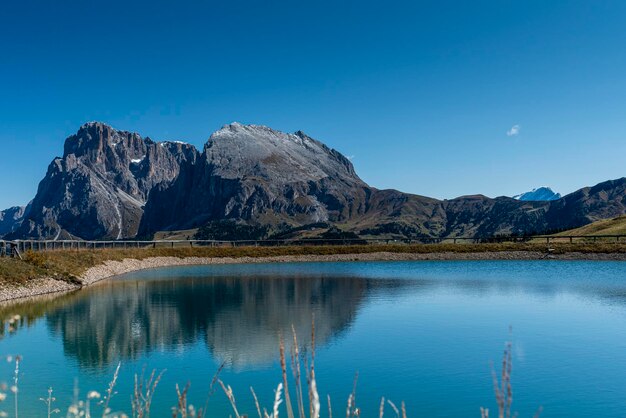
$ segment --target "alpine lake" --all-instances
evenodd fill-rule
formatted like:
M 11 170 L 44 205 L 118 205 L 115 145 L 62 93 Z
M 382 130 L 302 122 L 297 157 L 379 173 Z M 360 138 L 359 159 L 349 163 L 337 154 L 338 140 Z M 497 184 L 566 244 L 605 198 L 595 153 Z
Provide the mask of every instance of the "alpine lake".
M 212 379 L 220 367 L 219 379 L 232 388 L 239 415 L 258 416 L 250 387 L 254 388 L 260 403 L 271 413 L 277 386 L 282 380 L 279 349 L 281 335 L 284 340 L 292 405 L 298 411 L 291 367 L 295 332 L 301 360 L 305 410 L 309 411 L 304 357 L 309 365 L 315 345 L 315 376 L 323 417 L 328 417 L 328 396 L 335 416 L 343 416 L 358 372 L 355 401 L 361 416 L 378 416 L 382 396 L 399 408 L 403 400 L 409 417 L 480 417 L 480 406 L 490 408 L 490 416 L 498 416 L 491 371 L 500 376 L 503 352 L 507 341 L 512 341 L 512 409 L 522 417 L 532 417 L 541 406 L 541 417 L 626 417 L 626 262 L 546 261 L 445 261 L 301 263 L 175 267 L 141 271 L 110 279 L 76 292 L 0 305 L 5 320 L 0 342 L 0 380 L 7 383 L 6 396 L 0 408 L 14 417 L 15 357 L 20 356 L 17 392 L 20 417 L 48 416 L 45 399 L 51 386 L 60 417 L 77 398 L 86 402 L 88 392 L 96 391 L 90 402 L 92 416 L 102 416 L 101 400 L 119 364 L 119 374 L 109 406 L 112 412 L 123 411 L 130 417 L 135 375 L 148 377 L 153 370 L 163 373 L 152 400 L 151 417 L 170 417 L 177 403 L 176 386 L 189 386 L 186 399 L 198 409 L 208 405 L 208 416 L 236 416 L 221 386 Z M 385 416 L 396 417 L 392 404 L 386 403 Z M 287 418 L 284 402 L 279 413 Z

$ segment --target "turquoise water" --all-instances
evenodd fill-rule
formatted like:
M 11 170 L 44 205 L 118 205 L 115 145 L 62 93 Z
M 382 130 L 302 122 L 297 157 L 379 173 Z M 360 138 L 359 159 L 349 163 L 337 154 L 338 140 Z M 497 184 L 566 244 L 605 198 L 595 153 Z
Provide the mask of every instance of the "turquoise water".
M 345 414 L 346 401 L 358 370 L 357 403 L 364 416 L 377 416 L 381 395 L 399 404 L 404 400 L 411 417 L 479 417 L 480 405 L 495 410 L 490 361 L 498 367 L 506 339 L 513 340 L 513 409 L 523 417 L 532 417 L 538 406 L 543 406 L 542 417 L 626 417 L 626 262 L 507 261 L 459 261 L 451 262 L 358 262 L 179 267 L 144 271 L 123 276 L 72 294 L 0 308 L 3 315 L 21 314 L 20 325 L 12 333 L 6 324 L 0 340 L 0 355 L 21 354 L 19 393 L 21 416 L 44 416 L 45 405 L 39 400 L 52 385 L 59 408 L 65 409 L 72 399 L 75 378 L 82 398 L 88 390 L 104 391 L 119 361 L 121 365 L 117 394 L 112 401 L 113 409 L 129 412 L 133 375 L 143 370 L 166 369 L 153 404 L 153 417 L 169 417 L 176 402 L 175 385 L 190 382 L 189 403 L 204 406 L 211 378 L 221 363 L 226 364 L 220 378 L 233 388 L 240 411 L 257 416 L 249 386 L 253 386 L 263 405 L 270 409 L 276 385 L 282 380 L 278 360 L 278 334 L 289 335 L 293 323 L 304 351 L 310 350 L 311 317 L 316 317 L 316 375 L 323 406 L 329 393 L 336 417 Z M 217 390 L 208 403 L 213 416 L 232 416 L 225 394 Z M 0 380 L 11 381 L 13 364 L 0 361 Z M 11 395 L 0 407 L 12 414 Z M 387 417 L 396 415 L 387 407 Z

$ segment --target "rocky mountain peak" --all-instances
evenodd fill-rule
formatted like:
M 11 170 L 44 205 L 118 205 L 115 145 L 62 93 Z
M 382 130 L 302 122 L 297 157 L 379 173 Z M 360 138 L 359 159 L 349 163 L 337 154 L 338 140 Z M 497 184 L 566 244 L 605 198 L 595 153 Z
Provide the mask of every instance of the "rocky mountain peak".
M 261 141 L 279 143 L 286 143 L 291 142 L 303 146 L 309 146 L 313 144 L 320 146 L 324 149 L 328 149 L 325 145 L 315 140 L 300 130 L 292 134 L 283 132 L 264 125 L 260 125 L 250 124 L 246 125 L 238 122 L 225 125 L 217 131 L 212 134 L 208 141 L 207 145 L 209 145 L 214 141 L 231 139 L 239 137 L 243 137 L 253 141 Z
M 363 184 L 356 174 L 351 162 L 339 152 L 310 137 L 301 131 L 291 134 L 260 125 L 245 125 L 235 122 L 223 127 L 211 135 L 204 149 L 204 156 L 211 166 L 217 170 L 219 174 L 229 178 L 251 175 L 267 177 L 276 180 L 288 175 L 294 180 L 313 181 L 329 177 L 351 183 Z
M 208 220 L 235 219 L 261 223 L 305 223 L 344 219 L 363 209 L 363 195 L 367 186 L 356 174 L 350 161 L 340 153 L 301 132 L 287 133 L 260 125 L 245 125 L 235 122 L 222 127 L 211 135 L 204 148 L 202 156 L 194 169 L 181 175 L 169 188 L 160 188 L 150 194 L 140 232 L 146 234 L 155 230 L 192 228 Z
M 131 158 L 137 154 L 145 151 L 146 143 L 150 143 L 150 140 L 144 141 L 138 134 L 125 131 L 119 131 L 104 123 L 100 122 L 89 122 L 80 127 L 77 133 L 67 138 L 65 142 L 64 153 L 64 157 L 73 154 L 79 157 L 86 156 L 97 159 L 99 154 L 108 152 L 112 154 L 130 154 Z M 116 148 L 121 145 L 123 152 L 116 151 Z
M 81 126 L 77 132 L 65 140 L 63 157 L 53 160 L 33 202 L 32 209 L 15 234 L 24 237 L 66 238 L 74 237 L 89 238 L 126 238 L 135 236 L 143 213 L 143 208 L 150 192 L 155 186 L 169 183 L 178 177 L 181 165 L 194 164 L 199 154 L 193 146 L 177 141 L 157 143 L 136 133 L 118 130 L 102 122 L 90 122 Z

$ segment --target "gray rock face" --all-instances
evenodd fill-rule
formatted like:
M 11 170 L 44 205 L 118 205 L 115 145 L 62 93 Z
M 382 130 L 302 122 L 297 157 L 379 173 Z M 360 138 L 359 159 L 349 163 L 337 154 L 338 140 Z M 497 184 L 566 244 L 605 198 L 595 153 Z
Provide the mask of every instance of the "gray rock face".
M 0 212 L 0 238 L 14 231 L 19 228 L 25 216 L 30 208 L 30 205 L 26 206 L 18 206 L 9 208 Z
M 144 139 L 137 134 L 124 131 L 118 131 L 102 123 L 87 123 L 65 141 L 63 158 L 57 158 L 50 164 L 47 174 L 40 184 L 30 212 L 20 227 L 13 235 L 20 237 L 46 238 L 50 239 L 73 238 L 95 239 L 100 238 L 117 239 L 135 237 L 150 189 L 159 184 L 171 182 L 178 177 L 180 165 L 196 159 L 198 153 L 191 145 L 175 142 L 156 143 L 148 138 Z
M 365 212 L 365 201 L 370 189 L 356 174 L 350 161 L 338 152 L 300 132 L 288 134 L 262 126 L 233 124 L 224 127 L 211 135 L 197 164 L 182 174 L 175 182 L 157 187 L 150 196 L 140 230 L 141 234 L 167 229 L 182 229 L 197 226 L 210 220 L 227 219 L 239 219 L 260 224 L 276 225 L 280 224 L 297 225 L 323 221 L 338 222 L 345 221 Z

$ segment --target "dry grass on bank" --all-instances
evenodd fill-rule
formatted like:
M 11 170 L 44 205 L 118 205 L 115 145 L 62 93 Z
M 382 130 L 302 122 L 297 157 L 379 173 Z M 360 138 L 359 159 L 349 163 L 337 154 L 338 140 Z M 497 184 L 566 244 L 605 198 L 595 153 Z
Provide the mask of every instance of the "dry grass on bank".
M 184 258 L 189 257 L 253 257 L 251 258 L 289 256 L 363 254 L 384 252 L 410 254 L 459 253 L 476 253 L 518 251 L 539 252 L 547 253 L 548 246 L 544 243 L 496 243 L 474 244 L 449 244 L 417 244 L 411 245 L 395 244 L 355 245 L 286 246 L 268 247 L 181 247 L 169 248 L 165 247 L 149 248 L 81 250 L 57 250 L 45 252 L 27 252 L 22 261 L 0 257 L 0 283 L 20 284 L 37 277 L 49 277 L 74 282 L 88 269 L 108 261 L 120 261 L 124 259 L 143 259 L 163 256 Z M 592 253 L 626 253 L 626 243 L 588 242 L 574 242 L 573 244 L 565 243 L 549 244 L 553 254 L 562 254 L 571 252 Z
M 32 264 L 15 259 L 9 258 L 0 258 L 0 283 L 4 284 L 19 285 L 25 284 L 29 280 L 45 276 L 47 271 Z

